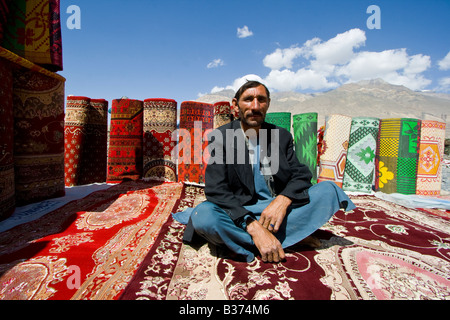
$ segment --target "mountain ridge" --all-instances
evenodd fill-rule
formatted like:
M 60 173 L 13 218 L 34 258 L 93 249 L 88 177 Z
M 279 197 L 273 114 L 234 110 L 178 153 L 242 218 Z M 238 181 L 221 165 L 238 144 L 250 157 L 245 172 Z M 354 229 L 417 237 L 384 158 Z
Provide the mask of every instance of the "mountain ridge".
M 384 119 L 391 118 L 413 118 L 425 120 L 435 120 L 446 122 L 446 138 L 450 138 L 450 94 L 430 92 L 420 92 L 411 90 L 404 86 L 391 84 L 381 79 L 374 79 L 345 84 L 335 89 L 324 92 L 310 93 L 286 92 L 271 92 L 271 104 L 268 112 L 289 112 L 293 115 L 308 112 L 318 112 L 318 126 L 324 125 L 326 117 L 332 114 L 341 114 L 353 117 L 366 116 Z M 234 91 L 230 89 L 204 95 L 198 98 L 197 101 L 212 103 L 222 101 L 231 101 L 234 95 Z

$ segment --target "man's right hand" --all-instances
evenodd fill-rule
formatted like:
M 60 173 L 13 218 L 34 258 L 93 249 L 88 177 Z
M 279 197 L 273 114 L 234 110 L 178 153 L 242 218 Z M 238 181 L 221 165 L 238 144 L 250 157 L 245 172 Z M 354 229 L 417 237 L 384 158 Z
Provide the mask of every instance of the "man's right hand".
M 264 262 L 279 262 L 285 259 L 285 254 L 280 242 L 274 235 L 274 234 L 267 229 L 257 220 L 254 220 L 247 224 L 247 232 L 251 235 L 254 242 L 259 251 Z

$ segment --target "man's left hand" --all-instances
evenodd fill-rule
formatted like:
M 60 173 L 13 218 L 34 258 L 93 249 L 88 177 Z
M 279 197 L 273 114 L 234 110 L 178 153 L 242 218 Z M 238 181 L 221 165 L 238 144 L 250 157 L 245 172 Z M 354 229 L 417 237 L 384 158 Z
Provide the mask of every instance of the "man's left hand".
M 273 233 L 277 233 L 286 215 L 287 209 L 292 202 L 292 200 L 287 197 L 282 195 L 278 195 L 266 208 L 262 213 L 260 217 L 259 221 L 265 228 Z

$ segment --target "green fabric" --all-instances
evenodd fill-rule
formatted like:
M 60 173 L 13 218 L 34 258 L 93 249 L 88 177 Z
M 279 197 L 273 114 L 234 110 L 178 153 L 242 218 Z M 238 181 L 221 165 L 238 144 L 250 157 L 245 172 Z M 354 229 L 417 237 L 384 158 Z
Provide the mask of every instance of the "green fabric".
M 300 163 L 305 164 L 310 170 L 313 176 L 311 180 L 313 184 L 317 184 L 317 131 L 318 113 L 305 113 L 292 116 L 293 118 L 294 144 L 296 155 Z
M 420 126 L 421 124 L 420 120 L 414 119 L 403 119 L 402 121 L 400 141 L 399 156 L 397 167 L 397 192 L 404 194 L 416 194 L 417 167 L 418 163 Z
M 25 29 L 26 13 L 27 9 L 25 0 L 15 0 L 9 2 L 9 10 L 10 12 L 7 25 L 5 26 L 4 37 L 3 41 L 2 46 L 7 49 L 24 57 L 25 47 L 25 40 L 26 36 L 25 33 L 26 27 Z
M 379 119 L 370 117 L 357 117 L 352 119 L 347 156 L 345 167 L 343 182 L 343 190 L 348 191 L 354 191 L 370 193 L 374 182 L 375 160 L 378 134 L 379 130 Z
M 407 118 L 403 119 L 398 118 L 396 119 L 385 119 L 381 120 L 379 140 L 379 150 L 377 154 L 378 161 L 377 170 L 376 190 L 387 193 L 415 194 L 416 188 L 416 183 L 418 159 L 419 154 L 420 120 Z
M 287 112 L 274 112 L 272 113 L 267 113 L 266 116 L 265 121 L 267 122 L 281 127 L 284 128 L 290 132 L 291 122 L 291 113 Z

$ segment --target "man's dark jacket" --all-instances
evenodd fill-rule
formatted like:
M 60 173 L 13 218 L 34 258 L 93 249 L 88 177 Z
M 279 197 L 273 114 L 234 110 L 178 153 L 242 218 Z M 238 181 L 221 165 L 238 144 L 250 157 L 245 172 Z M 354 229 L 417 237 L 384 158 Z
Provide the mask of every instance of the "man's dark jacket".
M 235 120 L 216 129 L 221 133 L 223 144 L 213 138 L 218 134 L 217 130 L 210 135 L 209 142 L 211 148 L 211 157 L 215 157 L 218 150 L 222 150 L 223 164 L 211 163 L 207 165 L 205 177 L 205 193 L 207 200 L 220 206 L 237 225 L 241 225 L 243 217 L 251 213 L 242 206 L 256 203 L 257 199 L 255 191 L 252 168 L 249 159 L 247 146 L 245 146 L 245 163 L 238 164 L 238 153 L 243 151 L 238 149 L 238 143 L 232 139 L 227 140 L 227 129 L 241 130 L 240 120 Z M 294 151 L 292 135 L 286 129 L 264 122 L 260 128 L 267 130 L 267 147 L 269 159 L 272 141 L 271 130 L 279 130 L 279 144 L 278 148 L 279 160 L 278 170 L 270 179 L 269 183 L 274 195 L 284 195 L 291 199 L 294 205 L 301 206 L 309 202 L 308 190 L 311 185 L 311 173 L 307 166 L 299 163 Z M 183 237 L 186 242 L 192 241 L 195 233 L 190 219 Z M 226 161 L 227 150 L 232 150 L 229 148 L 234 148 L 234 161 Z

